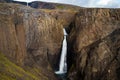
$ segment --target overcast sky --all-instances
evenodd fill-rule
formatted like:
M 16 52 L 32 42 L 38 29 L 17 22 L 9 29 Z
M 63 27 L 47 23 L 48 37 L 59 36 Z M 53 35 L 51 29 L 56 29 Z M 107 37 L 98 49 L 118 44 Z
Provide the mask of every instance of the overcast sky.
M 113 8 L 120 8 L 120 0 L 13 0 L 16 1 L 21 1 L 25 2 L 38 1 L 52 2 L 58 3 L 62 3 L 75 5 L 85 7 L 100 7 Z

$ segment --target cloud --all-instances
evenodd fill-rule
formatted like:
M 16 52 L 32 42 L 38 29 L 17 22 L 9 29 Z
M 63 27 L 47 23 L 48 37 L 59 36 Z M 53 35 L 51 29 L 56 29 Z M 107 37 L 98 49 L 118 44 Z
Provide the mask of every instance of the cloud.
M 116 8 L 120 8 L 120 0 L 117 0 L 113 1 L 108 2 L 107 6 L 106 4 L 105 7 Z
M 116 8 L 120 7 L 119 5 L 120 1 L 120 0 L 101 0 L 95 4 L 98 5 L 96 6 L 103 7 L 112 8 Z
M 106 5 L 113 0 L 101 0 L 97 2 L 97 5 Z

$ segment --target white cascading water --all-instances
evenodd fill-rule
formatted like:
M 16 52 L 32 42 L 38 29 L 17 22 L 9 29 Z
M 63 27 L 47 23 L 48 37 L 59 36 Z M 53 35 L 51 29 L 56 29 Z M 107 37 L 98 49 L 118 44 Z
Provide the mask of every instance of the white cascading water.
M 65 29 L 63 29 L 64 34 L 64 38 L 63 42 L 61 55 L 59 67 L 59 71 L 54 72 L 57 74 L 63 74 L 67 72 L 67 62 L 66 58 L 67 54 L 67 39 L 66 41 L 67 31 L 66 33 Z

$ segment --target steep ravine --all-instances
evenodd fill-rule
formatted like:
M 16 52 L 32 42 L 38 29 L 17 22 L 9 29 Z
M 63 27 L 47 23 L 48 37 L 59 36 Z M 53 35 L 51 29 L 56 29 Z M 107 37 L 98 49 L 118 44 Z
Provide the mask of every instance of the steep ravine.
M 79 11 L 61 10 L 35 9 L 21 5 L 17 4 L 9 3 L 0 3 L 0 79 L 1 79 L 5 80 L 9 78 L 11 80 L 27 80 L 25 79 L 32 80 L 58 80 L 54 73 L 54 70 L 58 61 L 60 54 L 63 37 L 63 28 L 66 28 L 66 30 L 68 34 L 67 38 L 68 44 L 68 52 L 67 56 L 68 66 L 68 74 L 67 79 L 70 80 L 119 80 L 120 68 L 120 14 L 120 10 L 118 9 L 100 9 L 84 8 L 80 8 Z

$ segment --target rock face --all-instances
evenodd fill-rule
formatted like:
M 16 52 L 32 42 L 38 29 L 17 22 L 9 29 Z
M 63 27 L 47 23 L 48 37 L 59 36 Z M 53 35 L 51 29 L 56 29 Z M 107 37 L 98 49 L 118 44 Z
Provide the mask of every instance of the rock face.
M 44 65 L 42 66 L 47 67 L 47 65 L 46 64 L 42 64 L 40 63 L 44 63 L 46 62 L 44 61 L 49 62 L 45 60 L 49 60 L 49 61 L 53 66 L 55 62 L 55 60 L 53 59 L 57 58 L 58 54 L 60 50 L 63 37 L 63 26 L 58 22 L 57 21 L 57 20 L 51 17 L 45 13 L 41 11 L 40 13 L 40 11 L 32 10 L 33 11 L 29 10 L 24 10 L 27 12 L 24 15 L 25 19 L 24 20 L 24 24 L 26 27 L 25 26 L 26 38 L 26 44 L 28 55 L 32 55 L 28 57 L 32 57 L 35 61 L 36 63 L 37 61 L 39 65 Z M 30 61 L 30 64 L 33 65 L 31 61 L 29 60 L 27 61 Z
M 61 10 L 50 10 L 49 12 L 47 11 L 42 10 L 45 12 L 49 15 L 57 20 L 57 22 L 61 23 L 63 26 L 63 27 L 67 29 L 68 27 L 69 29 L 69 25 L 75 20 L 75 18 L 77 12 L 76 11 L 72 11 L 66 10 L 65 11 Z
M 21 13 L 17 15 L 17 13 L 15 13 L 15 9 L 10 6 L 10 8 L 4 4 L 1 4 L 0 7 L 0 17 L 1 15 L 0 20 L 0 51 L 3 53 L 13 61 L 16 61 L 14 62 L 22 64 L 25 56 L 26 56 L 25 52 L 26 54 L 25 39 L 25 32 L 23 24 L 23 20 L 22 20 L 23 18 L 20 14 L 22 13 L 20 12 Z
M 70 69 L 69 74 L 68 76 L 69 80 L 119 80 L 120 66 L 120 62 L 119 58 L 120 52 L 120 20 L 120 10 L 118 9 L 90 9 L 92 8 L 87 9 L 83 8 L 84 9 L 80 9 L 79 12 L 76 17 L 75 24 L 71 31 L 69 35 L 69 45 L 71 45 L 69 48 L 69 55 L 73 55 L 74 55 L 74 58 L 72 66 Z M 68 60 L 69 58 L 69 56 L 68 55 Z
M 55 59 L 57 59 L 59 54 L 63 37 L 63 27 L 60 23 L 56 21 L 56 19 L 51 17 L 42 11 L 33 9 L 31 8 L 20 5 L 10 4 L 4 3 L 0 3 L 0 52 L 4 54 L 9 60 L 18 65 L 22 66 L 25 71 L 28 71 L 34 75 L 40 80 L 56 80 L 54 73 L 52 69 L 56 63 Z M 16 74 L 15 78 L 16 77 L 15 79 L 20 79 Z M 31 78 L 31 80 L 36 80 L 38 79 Z M 24 78 L 21 80 L 25 80 Z M 6 75 L 8 75 L 7 73 Z M 5 79 L 4 77 L 3 79 Z
M 0 79 L 6 80 L 8 79 L 27 80 L 25 79 L 34 80 L 57 80 L 54 74 L 53 70 L 58 62 L 59 57 L 63 38 L 63 27 L 67 29 L 68 34 L 69 34 L 67 38 L 68 42 L 68 80 L 119 80 L 120 68 L 120 26 L 119 28 L 120 22 L 120 10 L 118 9 L 104 9 L 80 8 L 78 12 L 78 7 L 76 10 L 69 9 L 61 9 L 65 7 L 63 6 L 64 5 L 60 6 L 54 6 L 56 10 L 41 9 L 35 9 L 21 5 L 17 4 L 5 3 L 0 3 Z M 36 3 L 32 2 L 31 5 L 36 6 Z M 56 7 L 60 7 L 59 11 Z M 0 2 L 5 2 L 2 0 L 0 0 Z M 41 8 L 39 5 L 37 8 Z

